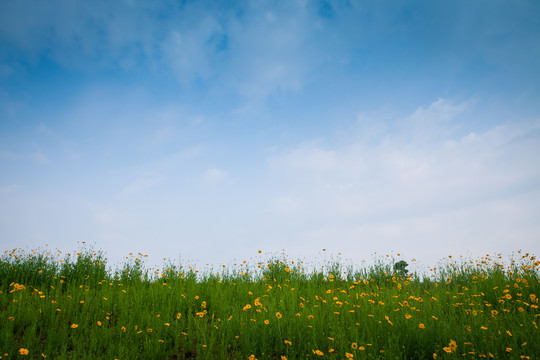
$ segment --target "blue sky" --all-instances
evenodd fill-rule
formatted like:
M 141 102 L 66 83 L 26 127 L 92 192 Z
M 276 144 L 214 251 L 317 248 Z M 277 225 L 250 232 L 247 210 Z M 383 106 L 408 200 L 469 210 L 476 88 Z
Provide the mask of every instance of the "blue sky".
M 3 250 L 46 246 L 68 251 L 85 241 L 104 251 L 114 263 L 131 252 L 147 253 L 157 263 L 164 257 L 218 265 L 254 256 L 259 249 L 269 253 L 285 250 L 291 257 L 316 258 L 324 247 L 355 262 L 391 252 L 431 264 L 448 254 L 479 256 L 489 253 L 509 254 L 518 250 L 540 253 L 540 22 L 538 1 L 278 1 L 52 1 L 42 2 L 20 0 L 0 3 L 0 237 Z

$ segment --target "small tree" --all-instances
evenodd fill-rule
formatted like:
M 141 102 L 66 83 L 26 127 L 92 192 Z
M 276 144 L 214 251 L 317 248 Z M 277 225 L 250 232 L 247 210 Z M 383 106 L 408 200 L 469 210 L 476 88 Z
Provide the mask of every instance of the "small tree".
M 403 277 L 404 277 L 407 275 L 408 271 L 406 268 L 408 265 L 408 263 L 403 260 L 400 261 L 394 264 L 394 272 L 398 274 Z

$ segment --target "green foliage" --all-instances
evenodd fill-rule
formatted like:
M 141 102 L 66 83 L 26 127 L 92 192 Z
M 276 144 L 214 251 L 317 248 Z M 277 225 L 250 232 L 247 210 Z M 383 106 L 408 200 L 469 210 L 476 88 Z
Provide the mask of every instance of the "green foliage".
M 403 260 L 400 261 L 394 264 L 394 272 L 398 274 L 403 277 L 405 277 L 408 273 L 409 271 L 406 269 L 408 265 L 408 263 Z
M 105 271 L 106 260 L 100 252 L 82 251 L 76 255 L 6 253 L 0 262 L 0 356 L 7 358 L 24 358 L 20 351 L 28 350 L 28 358 L 82 359 L 247 359 L 252 355 L 258 359 L 303 359 L 310 358 L 345 359 L 348 352 L 356 359 L 432 359 L 435 353 L 438 359 L 491 357 L 510 359 L 532 358 L 540 353 L 540 344 L 534 340 L 538 333 L 539 262 L 527 254 L 506 267 L 491 259 L 457 263 L 447 261 L 422 280 L 406 276 L 406 262 L 391 264 L 382 262 L 365 269 L 344 268 L 339 262 L 332 261 L 318 271 L 305 270 L 300 261 L 293 262 L 282 257 L 255 264 L 246 263 L 222 268 L 222 272 L 200 273 L 192 268 L 170 263 L 152 271 L 145 269 L 142 259 L 132 257 L 116 272 Z

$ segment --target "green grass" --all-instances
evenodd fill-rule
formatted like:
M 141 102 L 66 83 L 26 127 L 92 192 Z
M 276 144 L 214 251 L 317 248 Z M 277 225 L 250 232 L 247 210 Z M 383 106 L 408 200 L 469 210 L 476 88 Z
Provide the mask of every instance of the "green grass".
M 326 263 L 324 272 L 303 269 L 303 262 L 293 262 L 282 256 L 270 258 L 266 262 L 224 267 L 220 272 L 199 273 L 195 269 L 172 263 L 165 264 L 161 270 L 148 271 L 141 260 L 133 257 L 118 270 L 109 270 L 103 253 L 85 250 L 75 255 L 15 251 L 4 253 L 0 260 L 0 354 L 1 358 L 96 359 L 344 359 L 442 359 L 465 358 L 534 359 L 540 356 L 538 295 L 540 263 L 533 256 L 520 254 L 506 267 L 487 256 L 476 261 L 446 262 L 428 275 L 403 278 L 391 272 L 392 264 L 382 262 L 365 269 L 346 269 L 338 262 Z

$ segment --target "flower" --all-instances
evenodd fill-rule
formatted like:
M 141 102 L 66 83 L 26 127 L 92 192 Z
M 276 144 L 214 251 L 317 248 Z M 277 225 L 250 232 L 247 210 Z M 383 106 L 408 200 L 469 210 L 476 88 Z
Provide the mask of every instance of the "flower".
M 277 312 L 276 315 L 277 318 L 280 319 L 282 318 L 282 314 L 279 312 Z
M 99 321 L 97 321 L 97 325 L 100 326 L 103 324 Z
M 78 324 L 75 324 L 75 323 L 71 325 L 71 329 L 72 328 L 74 329 L 78 327 Z
M 353 349 L 357 349 L 358 348 L 358 344 L 354 342 L 354 343 L 351 344 L 351 348 Z
M 29 350 L 24 348 L 20 348 L 19 351 L 20 354 L 23 355 L 27 355 L 29 354 Z
M 345 354 L 347 358 L 347 359 L 351 359 L 355 356 L 353 354 L 346 352 Z
M 267 326 L 269 324 L 269 320 L 264 320 L 264 322 Z
M 424 329 L 425 329 L 425 325 L 421 323 L 419 324 L 419 328 Z
M 178 313 L 176 316 L 177 319 L 180 319 L 181 317 L 181 313 Z

